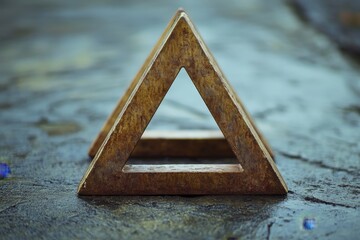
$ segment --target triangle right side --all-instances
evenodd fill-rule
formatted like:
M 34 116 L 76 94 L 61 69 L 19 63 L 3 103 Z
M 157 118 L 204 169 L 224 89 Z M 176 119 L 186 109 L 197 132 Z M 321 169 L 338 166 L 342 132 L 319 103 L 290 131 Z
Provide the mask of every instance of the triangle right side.
M 192 47 L 192 54 L 189 59 L 184 61 L 184 66 L 197 89 L 224 135 L 244 170 L 240 177 L 242 178 L 248 192 L 260 194 L 286 194 L 288 189 L 270 154 L 252 122 L 233 89 L 222 73 L 212 55 L 186 14 L 182 20 L 182 28 L 186 30 L 188 46 Z

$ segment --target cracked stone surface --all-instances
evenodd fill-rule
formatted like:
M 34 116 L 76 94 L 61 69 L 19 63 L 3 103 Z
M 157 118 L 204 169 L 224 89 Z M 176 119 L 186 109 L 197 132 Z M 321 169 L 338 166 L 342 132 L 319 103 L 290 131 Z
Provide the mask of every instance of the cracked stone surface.
M 281 0 L 259 1 L 159 1 L 144 2 L 138 1 L 53 1 L 3 1 L 0 13 L 0 161 L 11 166 L 12 176 L 0 181 L 0 231 L 2 239 L 190 239 L 355 239 L 360 235 L 360 67 L 357 63 L 339 51 L 335 43 L 299 19 L 290 5 Z M 76 188 L 90 162 L 87 156 L 87 149 L 129 82 L 138 70 L 178 6 L 185 8 L 233 86 L 276 153 L 276 162 L 290 190 L 288 196 L 213 196 L 191 197 L 178 196 L 128 197 L 77 197 Z M 181 73 L 149 127 L 153 129 L 213 129 L 216 125 L 187 79 L 186 73 Z M 315 228 L 307 231 L 302 224 L 305 219 L 315 219 Z

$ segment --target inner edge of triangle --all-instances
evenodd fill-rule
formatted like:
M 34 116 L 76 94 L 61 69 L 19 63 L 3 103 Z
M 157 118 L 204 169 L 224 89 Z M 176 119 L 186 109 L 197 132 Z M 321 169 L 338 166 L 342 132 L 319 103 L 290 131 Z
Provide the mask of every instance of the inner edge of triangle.
M 122 172 L 127 174 L 136 173 L 155 173 L 178 172 L 195 173 L 212 172 L 216 171 L 221 172 L 238 173 L 245 172 L 239 160 L 233 150 L 231 146 L 228 142 L 216 120 L 209 109 L 206 102 L 205 102 L 200 93 L 186 69 L 187 68 L 183 66 L 179 68 L 179 69 L 175 77 L 166 93 L 163 97 L 160 103 L 157 107 L 153 115 L 144 130 L 141 136 L 135 145 L 133 149 L 121 170 Z M 159 108 L 162 103 L 176 80 L 179 74 L 183 69 L 190 80 L 191 84 L 196 90 L 197 94 L 199 94 L 201 99 L 205 105 L 207 110 L 210 114 L 212 118 L 215 122 L 218 129 L 216 131 L 220 132 L 227 144 L 230 148 L 233 155 L 233 159 L 235 159 L 237 163 L 223 164 L 219 163 L 209 164 L 184 164 L 187 166 L 185 167 L 181 164 L 139 164 L 132 169 L 128 169 L 134 166 L 133 164 L 128 164 L 129 160 L 132 158 L 132 154 L 141 140 L 145 132 L 150 130 L 146 130 Z M 136 92 L 137 88 L 136 86 L 130 95 L 129 100 Z M 181 169 L 186 169 L 187 167 L 189 171 L 184 171 Z M 168 166 L 170 165 L 174 168 L 165 167 L 163 166 Z M 176 130 L 179 132 L 189 130 Z M 151 171 L 144 169 L 146 168 L 151 169 Z M 126 108 L 127 104 L 125 104 L 124 109 Z M 143 166 L 142 170 L 139 166 Z M 136 169 L 141 169 L 138 171 L 134 170 Z M 115 123 L 112 129 L 117 124 Z M 172 171 L 166 171 L 170 169 Z M 122 114 L 118 115 L 121 116 Z M 221 160 L 221 158 L 218 159 Z

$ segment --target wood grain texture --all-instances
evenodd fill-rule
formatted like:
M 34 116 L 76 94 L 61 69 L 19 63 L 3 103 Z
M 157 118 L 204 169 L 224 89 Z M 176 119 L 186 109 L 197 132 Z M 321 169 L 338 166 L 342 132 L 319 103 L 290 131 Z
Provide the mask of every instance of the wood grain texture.
M 150 131 L 145 131 L 142 137 L 131 154 L 131 157 L 138 158 L 176 157 L 186 158 L 184 157 L 193 158 L 236 158 L 229 144 L 220 131 L 199 130 L 195 131 L 156 131 L 152 130 Z
M 112 116 L 119 112 L 111 128 L 81 182 L 78 189 L 79 195 L 130 195 L 191 194 L 195 195 L 210 194 L 287 194 L 287 187 L 272 159 L 268 146 L 263 141 L 236 94 L 228 82 L 187 15 L 184 11 L 179 10 L 170 22 L 164 33 L 120 102 L 121 108 L 115 110 Z M 144 132 L 152 117 L 175 79 L 181 68 L 184 68 L 187 72 L 225 137 L 243 170 L 242 172 L 221 171 L 207 172 L 186 171 L 136 172 L 124 172 L 124 166 Z
M 170 32 L 174 27 L 175 22 L 179 20 L 179 13 L 187 14 L 180 9 L 173 17 L 168 24 L 165 30 L 155 45 L 142 66 L 118 102 L 115 108 L 106 121 L 103 126 L 100 132 L 91 145 L 88 152 L 89 156 L 93 158 L 99 150 L 106 137 L 118 118 L 126 103 L 130 96 L 133 92 L 146 70 L 159 52 L 160 47 L 164 45 L 164 41 L 168 36 Z M 274 158 L 274 154 L 270 146 L 267 141 L 262 135 L 256 126 L 253 119 L 244 106 L 236 94 L 233 94 L 233 97 L 235 97 L 237 102 L 241 107 L 243 109 L 243 113 L 249 121 L 253 128 L 257 133 L 272 158 Z M 140 139 L 137 147 L 137 151 L 142 151 L 141 149 L 144 144 L 142 143 L 143 139 Z M 211 56 L 213 63 L 217 65 L 216 61 L 213 57 L 210 51 L 207 51 L 208 56 Z M 221 71 L 219 67 L 217 67 L 218 74 L 221 74 L 223 79 L 226 79 L 224 75 Z M 190 156 L 194 154 L 190 151 L 183 150 L 187 152 L 184 156 Z M 194 35 L 195 33 L 200 40 L 201 38 L 195 29 Z M 229 83 L 228 86 L 232 92 L 235 92 Z M 221 153 L 219 153 L 215 156 L 221 156 Z M 182 53 L 177 50 L 178 54 L 182 54 Z M 201 43 L 205 46 L 204 42 Z M 188 52 L 184 52 L 185 55 Z M 226 153 L 224 156 L 228 156 Z

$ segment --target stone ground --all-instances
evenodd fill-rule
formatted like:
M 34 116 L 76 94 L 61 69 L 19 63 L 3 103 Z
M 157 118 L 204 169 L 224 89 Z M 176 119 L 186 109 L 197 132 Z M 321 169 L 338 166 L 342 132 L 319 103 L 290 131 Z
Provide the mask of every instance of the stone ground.
M 289 3 L 280 0 L 208 1 L 76 1 L 3 1 L 0 10 L 0 161 L 10 165 L 12 172 L 10 177 L 0 181 L 0 232 L 3 239 L 212 239 L 357 239 L 360 233 L 360 64 L 337 49 L 337 45 L 310 25 L 302 21 Z M 124 90 L 144 60 L 179 5 L 186 9 L 235 89 L 275 151 L 277 164 L 290 190 L 288 196 L 213 196 L 191 197 L 178 196 L 126 197 L 77 197 L 76 188 L 90 162 L 87 156 L 87 149 Z M 212 128 L 216 127 L 196 93 L 188 82 L 174 86 L 148 128 Z M 305 218 L 315 219 L 315 229 L 307 230 L 302 226 Z M 182 74 L 178 82 L 186 81 L 186 74 Z

